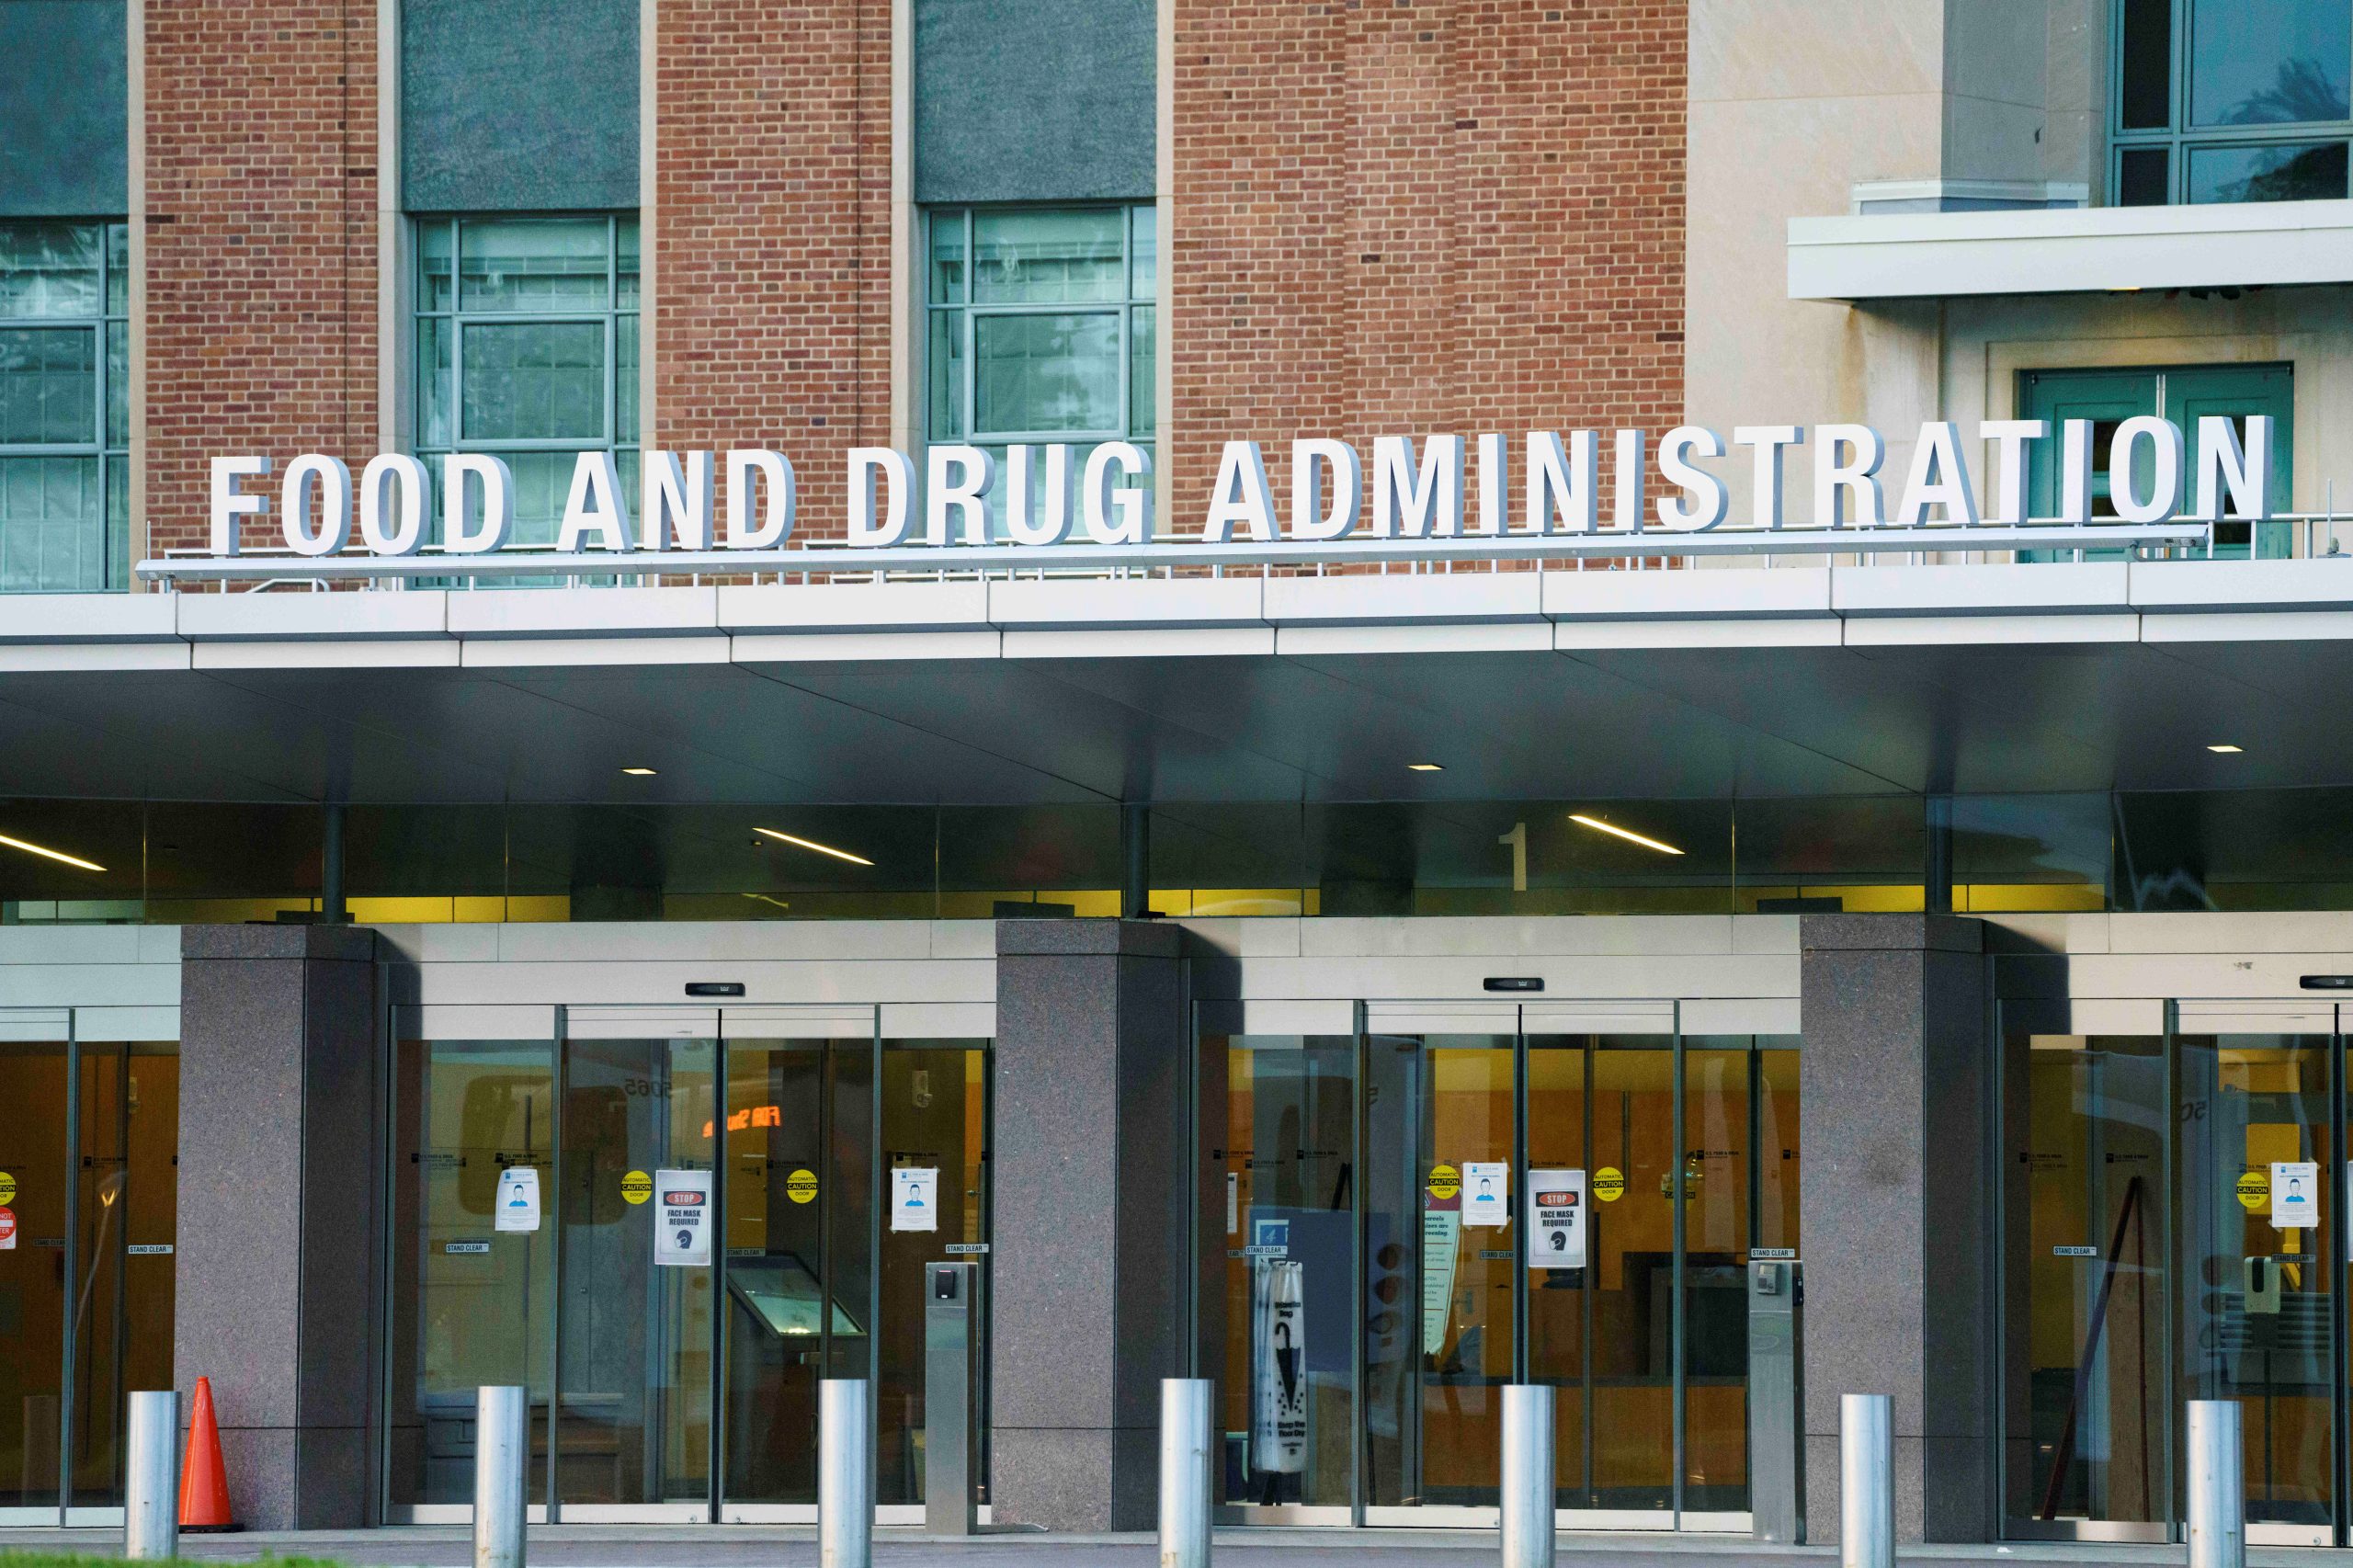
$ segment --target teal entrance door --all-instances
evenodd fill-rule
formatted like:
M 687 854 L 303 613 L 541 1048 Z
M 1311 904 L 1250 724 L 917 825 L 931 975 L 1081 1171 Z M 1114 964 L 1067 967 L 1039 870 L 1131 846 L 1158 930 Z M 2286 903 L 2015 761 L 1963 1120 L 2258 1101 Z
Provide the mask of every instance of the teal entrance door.
M 2051 422 L 2055 438 L 2035 443 L 2031 449 L 2029 505 L 2033 517 L 2055 517 L 2059 504 L 2056 429 L 2066 419 L 2092 421 L 2092 514 L 2097 517 L 2114 517 L 2108 454 L 2117 426 L 2127 418 L 2150 415 L 2165 416 L 2193 438 L 2200 417 L 2226 416 L 2242 423 L 2249 415 L 2268 415 L 2274 420 L 2275 444 L 2268 498 L 2274 511 L 2290 506 L 2293 451 L 2293 392 L 2291 366 L 2264 365 L 2031 370 L 2020 377 L 2020 416 Z M 2282 522 L 2257 524 L 2222 522 L 2214 530 L 2212 552 L 2215 559 L 2284 558 L 2291 553 L 2292 524 Z M 2022 551 L 2021 560 L 2121 559 L 2121 551 Z

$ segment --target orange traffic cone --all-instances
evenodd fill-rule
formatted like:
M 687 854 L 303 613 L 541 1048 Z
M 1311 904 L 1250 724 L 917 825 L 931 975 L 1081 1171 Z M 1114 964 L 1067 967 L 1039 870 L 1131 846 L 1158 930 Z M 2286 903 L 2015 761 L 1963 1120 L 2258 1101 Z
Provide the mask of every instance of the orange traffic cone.
M 240 1528 L 232 1519 L 224 1466 L 209 1378 L 199 1378 L 196 1387 L 179 1500 L 179 1529 L 184 1532 L 229 1532 Z

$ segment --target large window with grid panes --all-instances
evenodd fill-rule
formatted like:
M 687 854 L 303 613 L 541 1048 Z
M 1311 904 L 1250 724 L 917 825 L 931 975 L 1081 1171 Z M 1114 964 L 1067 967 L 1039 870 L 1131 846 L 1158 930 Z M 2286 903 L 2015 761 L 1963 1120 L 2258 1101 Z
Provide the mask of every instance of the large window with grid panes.
M 613 450 L 626 496 L 638 487 L 639 224 L 634 214 L 593 216 L 442 217 L 419 220 L 417 229 L 415 452 L 438 472 L 438 460 L 454 451 L 494 453 L 507 462 L 515 477 L 514 541 L 527 545 L 556 539 L 577 455 L 584 450 Z
M 1046 208 L 943 207 L 926 210 L 926 427 L 930 442 L 979 445 L 996 458 L 996 474 L 989 499 L 992 517 L 1001 517 L 1008 447 L 1068 443 L 1079 466 L 1098 443 L 1126 439 L 1142 448 L 1154 460 L 1157 255 L 1154 209 L 1143 204 Z
M 127 588 L 129 576 L 128 230 L 120 222 L 0 222 L 0 592 L 83 592 Z
M 2110 186 L 2116 204 L 2219 203 L 2343 199 L 2347 196 L 2347 147 L 2353 141 L 2353 0 L 2112 0 L 2114 28 Z

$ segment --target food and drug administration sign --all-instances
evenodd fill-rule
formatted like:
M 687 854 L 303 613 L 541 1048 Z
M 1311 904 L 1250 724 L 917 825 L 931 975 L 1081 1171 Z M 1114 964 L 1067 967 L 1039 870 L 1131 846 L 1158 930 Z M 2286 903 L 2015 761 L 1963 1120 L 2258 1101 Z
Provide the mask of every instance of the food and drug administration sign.
M 1888 443 L 1876 428 L 1852 424 L 1675 427 L 1654 443 L 1639 429 L 1375 437 L 1367 452 L 1344 440 L 1306 437 L 1291 442 L 1288 496 L 1277 498 L 1259 442 L 1228 440 L 1208 500 L 1191 533 L 1155 528 L 1149 455 L 1136 444 L 1011 446 L 1003 460 L 974 445 L 932 445 L 917 460 L 892 448 L 857 447 L 846 453 L 847 540 L 795 545 L 801 482 L 787 454 L 765 449 L 644 452 L 636 491 L 625 491 L 612 453 L 577 456 L 553 550 L 513 551 L 514 477 L 498 455 L 463 452 L 442 459 L 438 482 L 419 458 L 390 452 L 358 473 L 331 455 L 298 455 L 277 472 L 266 454 L 211 460 L 210 555 L 142 562 L 151 578 L 283 574 L 291 551 L 305 576 L 487 576 L 574 571 L 737 572 L 1649 554 L 1782 553 L 2102 547 L 2202 540 L 2212 521 L 2268 519 L 2275 432 L 2271 418 L 2200 417 L 2192 433 L 2154 415 L 2121 420 L 2100 454 L 2090 421 L 1990 420 L 1976 426 L 1990 493 L 1981 499 L 1955 421 L 1922 424 L 1900 481 L 1887 471 Z M 1811 481 L 1812 523 L 1793 526 L 1781 514 L 1785 478 L 1794 465 Z M 1734 522 L 1718 460 L 1751 465 L 1751 515 Z M 2040 453 L 2053 466 L 2055 506 L 2048 517 L 2029 516 L 2029 475 Z M 2105 455 L 2109 513 L 2094 517 L 2096 458 Z

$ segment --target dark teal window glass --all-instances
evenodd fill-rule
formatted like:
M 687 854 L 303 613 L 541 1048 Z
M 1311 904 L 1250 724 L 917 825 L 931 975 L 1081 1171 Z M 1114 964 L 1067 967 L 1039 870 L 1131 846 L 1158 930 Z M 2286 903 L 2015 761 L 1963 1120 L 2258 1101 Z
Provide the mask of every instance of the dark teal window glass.
M 2347 142 L 2332 142 L 2249 147 L 2235 146 L 2202 147 L 2190 151 L 2188 166 L 2188 199 L 2192 203 L 2248 202 L 2345 199 L 2347 176 Z
M 2114 112 L 2110 199 L 2120 205 L 2336 199 L 2347 196 L 2346 145 L 2353 137 L 2353 0 L 2114 0 Z
M 45 222 L 0 222 L 0 592 L 88 592 L 128 586 L 128 238 L 125 225 Z
M 2353 85 L 2353 6 L 2341 0 L 2200 0 L 2192 11 L 2190 108 L 2193 126 L 2322 123 L 2346 120 L 2353 112 L 2347 87 Z

